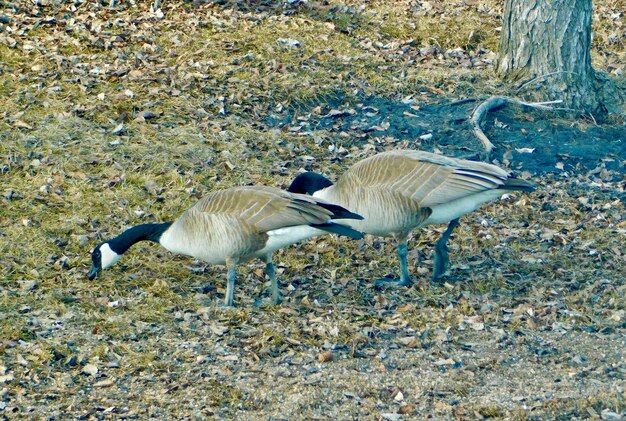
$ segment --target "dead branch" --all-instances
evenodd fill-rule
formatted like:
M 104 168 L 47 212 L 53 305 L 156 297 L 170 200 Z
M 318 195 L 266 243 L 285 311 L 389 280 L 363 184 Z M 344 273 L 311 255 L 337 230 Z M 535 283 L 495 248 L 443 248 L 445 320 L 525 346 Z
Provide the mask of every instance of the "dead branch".
M 487 158 L 495 146 L 493 144 L 482 130 L 480 124 L 488 112 L 503 106 L 508 103 L 516 104 L 533 108 L 548 110 L 568 110 L 563 108 L 555 108 L 548 105 L 562 103 L 562 100 L 557 100 L 551 101 L 530 103 L 511 98 L 500 96 L 493 96 L 480 104 L 474 109 L 470 115 L 470 121 L 473 127 L 474 134 L 476 135 L 481 142 L 485 150 Z
M 507 100 L 505 97 L 493 96 L 480 104 L 473 110 L 470 116 L 470 121 L 473 127 L 474 134 L 476 135 L 481 142 L 487 155 L 490 154 L 494 147 L 493 143 L 487 137 L 480 126 L 480 123 L 489 111 L 500 107 L 506 104 Z

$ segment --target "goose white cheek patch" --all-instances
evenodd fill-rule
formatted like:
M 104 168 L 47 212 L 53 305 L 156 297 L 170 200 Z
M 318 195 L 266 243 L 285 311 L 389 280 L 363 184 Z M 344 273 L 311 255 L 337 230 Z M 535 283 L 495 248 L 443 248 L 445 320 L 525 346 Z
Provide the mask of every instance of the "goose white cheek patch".
M 113 251 L 107 242 L 100 247 L 101 255 L 101 263 L 102 269 L 107 269 L 113 265 L 119 260 L 121 256 Z

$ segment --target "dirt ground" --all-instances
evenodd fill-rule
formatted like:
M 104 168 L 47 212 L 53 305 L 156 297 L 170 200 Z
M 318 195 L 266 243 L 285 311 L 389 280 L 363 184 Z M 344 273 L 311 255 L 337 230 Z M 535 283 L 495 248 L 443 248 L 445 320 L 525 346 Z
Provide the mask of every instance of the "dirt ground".
M 263 2 L 163 2 L 163 16 L 140 2 L 121 2 L 117 9 L 105 3 L 10 2 L 0 40 L 0 88 L 2 95 L 0 150 L 0 419 L 240 419 L 244 420 L 583 419 L 622 420 L 626 409 L 626 204 L 626 127 L 622 119 L 599 125 L 593 119 L 508 106 L 489 113 L 482 127 L 497 147 L 490 160 L 538 184 L 533 194 L 511 193 L 463 218 L 450 243 L 450 272 L 439 282 L 430 281 L 433 247 L 445 226 L 432 226 L 415 233 L 409 244 L 409 268 L 418 284 L 410 288 L 375 289 L 372 280 L 398 273 L 393 241 L 370 236 L 355 242 L 328 235 L 282 250 L 274 256 L 284 301 L 278 307 L 260 304 L 269 289 L 260 262 L 241 265 L 233 310 L 219 307 L 225 291 L 225 269 L 171 254 L 151 243 L 134 246 L 117 265 L 92 282 L 87 281 L 90 248 L 133 224 L 173 219 L 206 192 L 235 185 L 258 183 L 285 187 L 301 169 L 320 171 L 333 180 L 350 164 L 372 154 L 394 148 L 414 148 L 477 159 L 482 151 L 466 119 L 478 102 L 506 88 L 492 86 L 489 59 L 499 16 L 498 2 L 455 4 L 467 23 L 437 2 L 372 2 L 360 8 L 349 2 L 284 2 L 279 6 Z M 609 42 L 620 27 L 611 2 L 597 2 L 596 65 L 619 79 L 625 36 Z M 414 16 L 424 25 L 446 26 L 448 34 L 406 42 L 415 33 Z M 476 30 L 482 38 L 459 54 L 458 45 Z M 302 40 L 302 46 L 287 46 L 275 36 Z
M 335 98 L 331 101 L 313 104 L 307 108 L 301 107 L 295 112 L 284 111 L 285 116 L 271 115 L 267 120 L 269 125 L 297 132 L 324 130 L 334 133 L 342 133 L 348 139 L 341 143 L 346 146 L 361 146 L 374 139 L 387 136 L 395 140 L 406 141 L 407 147 L 432 151 L 435 147 L 447 155 L 473 157 L 480 149 L 467 118 L 474 108 L 487 98 L 470 98 L 459 102 L 447 102 L 434 98 L 430 104 L 423 104 L 412 98 L 396 101 L 374 97 L 343 100 Z M 600 126 L 591 122 L 572 125 L 572 120 L 560 119 L 558 113 L 547 111 L 539 112 L 526 107 L 508 105 L 489 114 L 484 124 L 498 141 L 498 148 L 490 157 L 502 163 L 505 155 L 511 168 L 539 175 L 567 171 L 595 168 L 602 164 L 608 169 L 623 173 L 623 159 L 626 155 L 623 125 Z M 310 114 L 312 110 L 320 110 L 313 118 L 292 123 L 294 117 Z M 557 162 L 562 162 L 562 168 L 556 168 Z

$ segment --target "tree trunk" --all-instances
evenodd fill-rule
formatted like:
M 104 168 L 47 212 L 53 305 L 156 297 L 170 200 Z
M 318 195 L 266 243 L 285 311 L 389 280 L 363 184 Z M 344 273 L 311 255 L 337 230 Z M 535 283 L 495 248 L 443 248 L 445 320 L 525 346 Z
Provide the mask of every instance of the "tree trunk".
M 500 43 L 500 55 L 497 70 L 506 80 L 518 80 L 523 78 L 536 79 L 525 85 L 535 100 L 564 100 L 564 106 L 599 117 L 608 113 L 626 114 L 626 94 L 611 82 L 605 75 L 592 69 L 590 53 L 591 41 L 592 0 L 505 0 L 502 36 Z

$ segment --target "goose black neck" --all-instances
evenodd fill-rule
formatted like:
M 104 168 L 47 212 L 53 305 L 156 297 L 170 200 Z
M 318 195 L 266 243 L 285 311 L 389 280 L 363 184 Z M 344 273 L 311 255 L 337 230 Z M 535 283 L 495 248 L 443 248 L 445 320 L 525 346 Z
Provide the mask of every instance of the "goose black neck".
M 313 172 L 304 172 L 296 177 L 292 182 L 288 189 L 288 191 L 292 193 L 307 194 L 311 195 L 316 192 L 325 188 L 332 186 L 332 182 L 320 174 Z
M 164 223 L 151 223 L 138 225 L 130 228 L 108 242 L 113 251 L 118 254 L 122 254 L 128 250 L 131 246 L 140 241 L 149 241 L 158 243 L 162 234 L 171 226 L 172 222 L 168 222 Z

